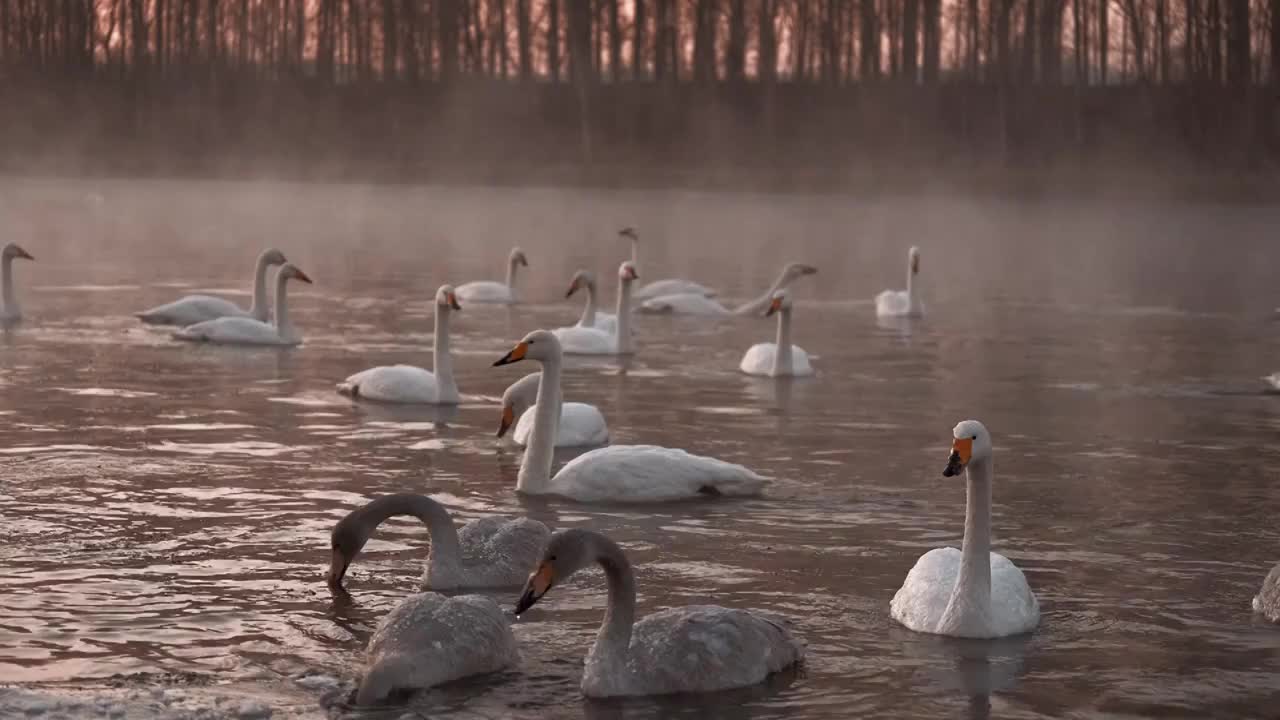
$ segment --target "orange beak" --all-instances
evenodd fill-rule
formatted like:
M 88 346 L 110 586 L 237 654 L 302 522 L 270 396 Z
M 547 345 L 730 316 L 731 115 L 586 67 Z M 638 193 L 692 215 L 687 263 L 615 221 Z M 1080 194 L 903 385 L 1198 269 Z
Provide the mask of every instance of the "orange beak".
M 973 440 L 970 438 L 958 438 L 953 440 L 952 449 L 948 459 L 948 462 L 943 472 L 944 477 L 952 477 L 961 473 L 971 460 Z
M 528 343 L 521 341 L 513 349 L 497 361 L 493 363 L 494 367 L 505 365 L 517 362 L 524 359 L 528 349 Z
M 453 310 L 461 310 L 461 307 L 458 301 L 455 293 L 451 292 L 447 294 L 447 302 L 449 307 Z
M 778 297 L 772 298 L 772 300 L 768 309 L 766 310 L 765 317 L 768 317 L 782 310 L 782 298 Z
M 295 269 L 295 278 L 300 281 L 309 284 L 313 284 L 312 280 L 303 271 L 299 269 Z

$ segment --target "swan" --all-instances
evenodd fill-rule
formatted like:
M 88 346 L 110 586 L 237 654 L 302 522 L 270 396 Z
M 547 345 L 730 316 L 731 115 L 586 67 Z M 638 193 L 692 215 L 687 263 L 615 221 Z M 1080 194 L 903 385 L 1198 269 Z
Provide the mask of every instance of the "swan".
M 493 517 L 479 518 L 457 529 L 449 512 L 442 504 L 425 495 L 402 493 L 381 496 L 353 510 L 335 525 L 331 533 L 331 561 L 326 580 L 331 588 L 339 591 L 348 568 L 381 523 L 394 516 L 416 516 L 427 528 L 430 538 L 430 549 L 424 569 L 423 587 L 433 590 L 452 590 L 468 588 L 518 587 L 537 561 L 550 533 L 545 524 L 529 518 L 510 520 Z
M 1274 390 L 1280 391 L 1280 372 L 1277 372 L 1263 378 Z
M 578 270 L 572 278 L 570 286 L 565 295 L 566 299 L 571 297 L 580 289 L 586 289 L 586 303 L 576 327 L 596 328 L 611 333 L 616 331 L 616 316 L 608 313 L 597 312 L 597 289 L 594 274 L 586 270 Z
M 909 629 L 919 632 L 970 638 L 993 638 L 1030 632 L 1038 625 L 1040 614 L 1038 602 L 1021 571 L 1007 558 L 990 550 L 991 532 L 992 445 L 988 430 L 977 420 L 964 420 L 953 429 L 954 442 L 943 476 L 954 477 L 964 470 L 967 475 L 967 507 L 962 551 L 950 547 L 931 550 L 918 560 L 891 602 L 891 616 Z
M 266 274 L 269 266 L 282 265 L 287 262 L 285 256 L 276 248 L 268 248 L 259 255 L 254 269 L 252 304 L 247 312 L 234 303 L 222 298 L 205 295 L 190 295 L 169 303 L 135 314 L 145 324 L 186 326 L 223 317 L 249 317 L 265 323 L 268 318 L 268 301 L 266 295 Z
M 758 343 L 749 348 L 740 362 L 741 371 L 750 375 L 759 375 L 771 377 L 790 376 L 807 376 L 813 374 L 808 355 L 803 349 L 791 343 L 791 318 L 792 306 L 788 293 L 784 290 L 775 293 L 765 316 L 778 315 L 776 343 Z
M 625 355 L 633 353 L 633 339 L 631 329 L 631 302 L 632 284 L 639 276 L 632 261 L 625 261 L 620 265 L 618 273 L 619 281 L 616 305 L 616 326 L 613 332 L 602 330 L 597 327 L 574 326 L 558 328 L 553 331 L 566 354 L 616 355 Z
M 1280 564 L 1276 564 L 1264 580 L 1258 595 L 1253 599 L 1252 606 L 1254 611 L 1260 613 L 1271 622 L 1280 623 Z
M 528 262 L 525 253 L 518 246 L 509 253 L 505 283 L 493 281 L 475 281 L 466 283 L 457 287 L 457 296 L 468 303 L 513 304 L 519 302 L 519 296 L 515 284 L 518 267 L 528 267 Z
M 545 330 L 537 330 L 528 334 L 509 352 L 493 364 L 498 367 L 527 359 L 541 362 L 542 370 L 534 413 L 533 426 L 518 474 L 517 491 L 529 494 L 549 494 L 584 502 L 663 502 L 707 496 L 747 496 L 760 494 L 766 479 L 743 466 L 664 447 L 645 445 L 616 445 L 595 449 L 573 459 L 552 476 L 551 472 L 556 432 L 556 422 L 561 395 L 560 387 L 562 360 L 560 343 L 555 334 Z
M 566 403 L 562 402 L 555 447 L 600 446 L 608 443 L 608 427 L 599 409 L 592 405 L 574 402 Z M 503 409 L 501 423 L 497 433 L 498 438 L 503 437 L 514 422 L 516 426 L 513 438 L 517 445 L 526 446 L 533 426 L 535 414 L 531 409 L 535 403 L 541 373 L 534 372 L 525 376 L 508 387 L 502 397 Z
M 287 306 L 286 284 L 289 279 L 296 279 L 311 285 L 311 280 L 302 270 L 291 264 L 285 263 L 276 275 L 275 302 L 275 324 L 245 316 L 226 316 L 193 324 L 175 332 L 173 336 L 180 340 L 226 344 L 291 346 L 301 343 L 302 337 L 290 321 Z
M 693 294 L 712 297 L 718 294 L 713 290 L 693 281 L 680 279 L 664 279 L 651 282 L 636 291 L 635 298 L 642 300 L 666 295 Z M 634 228 L 626 227 L 619 231 L 619 236 L 630 240 L 631 246 L 631 260 L 634 265 L 639 266 L 639 237 Z
M 706 315 L 751 314 L 761 312 L 767 308 L 776 292 L 788 288 L 792 282 L 801 277 L 818 273 L 815 267 L 801 263 L 787 263 L 773 284 L 765 293 L 753 300 L 738 306 L 730 310 L 713 298 L 695 293 L 686 293 L 660 296 L 645 300 L 639 307 L 639 312 Z
M 379 366 L 353 374 L 337 386 L 338 393 L 355 398 L 396 403 L 441 404 L 456 405 L 460 398 L 453 375 L 450 347 L 449 325 L 452 312 L 461 310 L 454 287 L 446 284 L 440 287 L 435 296 L 433 362 L 434 373 L 414 366 L 405 365 Z
M 784 619 L 775 615 L 712 605 L 694 605 L 669 608 L 651 614 L 636 622 L 635 578 L 623 549 L 604 535 L 584 529 L 567 529 L 553 534 L 536 569 L 530 576 L 514 609 L 518 616 L 534 605 L 555 585 L 587 566 L 599 564 L 604 571 L 608 588 L 608 605 L 597 639 L 586 657 L 581 686 L 584 696 L 605 697 L 711 692 L 754 685 L 763 682 L 768 676 L 798 664 L 804 658 L 805 646 L 788 628 Z
M 3 305 L 0 309 L 0 322 L 7 324 L 16 323 L 22 319 L 22 311 L 16 298 L 16 294 L 12 271 L 13 260 L 18 259 L 35 260 L 28 252 L 16 243 L 10 242 L 0 252 L 0 289 Z
M 915 285 L 914 278 L 919 273 L 920 259 L 920 252 L 918 247 L 913 246 L 909 249 L 908 257 L 907 289 L 903 291 L 893 290 L 885 290 L 878 294 L 875 299 L 877 315 L 883 317 L 921 317 L 924 313 L 924 306 L 919 297 L 918 290 Z

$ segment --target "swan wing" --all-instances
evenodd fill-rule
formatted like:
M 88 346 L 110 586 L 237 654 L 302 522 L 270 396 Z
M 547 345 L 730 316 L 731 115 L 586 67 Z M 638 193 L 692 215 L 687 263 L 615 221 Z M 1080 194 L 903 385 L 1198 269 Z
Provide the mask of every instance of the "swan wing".
M 878 316 L 899 316 L 908 315 L 910 308 L 909 297 L 907 291 L 893 290 L 884 290 L 875 297 L 876 312 Z
M 1038 601 L 1023 573 L 1014 563 L 1000 553 L 991 552 L 992 610 L 992 632 L 994 637 L 1001 637 L 1020 634 L 1032 631 L 1039 624 L 1040 612 Z
M 549 529 L 541 522 L 528 518 L 509 519 L 489 517 L 470 521 L 459 530 L 459 537 L 470 585 L 477 587 L 515 587 L 521 585 L 536 566 L 550 534 Z
M 962 554 L 957 548 L 947 547 L 932 550 L 920 557 L 891 602 L 891 617 L 915 632 L 937 633 L 950 600 L 958 576 Z M 1037 600 L 1020 569 L 1003 555 L 992 552 L 990 556 L 992 591 L 991 598 L 990 637 L 1000 637 L 1028 632 L 1037 626 L 1040 614 Z
M 762 375 L 767 376 L 771 374 L 775 357 L 777 352 L 777 345 L 773 343 L 758 343 L 749 348 L 742 358 L 739 366 L 741 371 L 750 375 Z
M 1265 579 L 1258 595 L 1254 598 L 1252 606 L 1255 611 L 1260 613 L 1270 621 L 1280 623 L 1280 564 L 1277 564 L 1270 572 Z
M 729 315 L 729 310 L 716 300 L 697 293 L 684 293 L 653 297 L 644 301 L 638 308 L 640 312 L 652 314 Z
M 554 329 L 553 331 L 562 346 L 562 352 L 566 354 L 617 354 L 617 344 L 615 335 L 595 328 L 572 326 Z
M 626 672 L 618 673 L 608 664 L 588 658 L 583 680 L 584 694 L 595 696 L 626 695 L 651 695 L 694 692 L 710 692 L 754 685 L 762 682 L 770 675 L 795 665 L 804 658 L 804 644 L 794 636 L 785 621 L 775 616 L 716 606 L 686 606 L 661 611 L 647 616 L 634 626 Z
M 440 403 L 439 390 L 436 378 L 433 373 L 418 367 L 405 365 L 375 367 L 352 375 L 337 386 L 338 392 L 356 398 L 395 403 Z
M 138 319 L 147 324 L 160 325 L 186 326 L 223 317 L 248 317 L 249 313 L 227 299 L 206 295 L 192 295 L 134 314 Z
M 717 293 L 713 290 L 693 281 L 681 279 L 665 279 L 651 282 L 636 290 L 633 295 L 637 299 L 644 300 L 666 295 L 687 294 L 694 294 L 706 297 L 714 297 Z
M 497 671 L 516 663 L 518 656 L 515 640 L 503 612 L 493 600 L 476 594 L 451 597 L 427 592 L 409 596 L 396 605 L 381 621 L 370 640 L 366 653 L 366 670 L 357 693 L 357 704 L 368 705 L 385 699 L 394 691 L 426 688 L 468 676 Z
M 766 479 L 745 467 L 713 458 L 691 454 L 679 449 L 641 445 L 622 445 L 596 449 L 575 458 L 565 465 L 551 481 L 550 492 L 583 502 L 659 502 L 693 498 L 710 495 L 749 496 L 761 494 Z
M 596 316 L 595 323 L 593 327 L 599 330 L 612 334 L 616 334 L 617 328 L 617 320 L 616 315 L 609 313 L 602 313 L 598 312 Z
M 583 403 L 563 403 L 555 447 L 573 447 L 596 446 L 608 444 L 608 431 L 607 424 L 601 412 L 595 406 Z M 534 407 L 529 407 L 521 416 L 517 422 L 513 436 L 515 443 L 520 446 L 526 446 L 532 431 L 535 416 Z
M 249 317 L 223 317 L 194 324 L 177 331 L 172 335 L 177 339 L 188 341 L 224 344 L 264 345 L 288 345 L 297 343 L 287 341 L 281 338 L 275 326 Z
M 455 292 L 458 298 L 465 302 L 476 303 L 512 303 L 516 301 L 515 294 L 509 286 L 502 282 L 490 281 L 472 281 L 456 287 Z

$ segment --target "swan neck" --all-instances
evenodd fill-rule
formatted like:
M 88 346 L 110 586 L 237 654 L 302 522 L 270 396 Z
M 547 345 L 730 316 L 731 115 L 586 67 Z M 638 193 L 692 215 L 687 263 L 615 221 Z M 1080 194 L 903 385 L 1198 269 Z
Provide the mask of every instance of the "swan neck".
M 633 238 L 631 241 L 631 262 L 639 269 L 639 244 L 638 240 Z
M 447 509 L 433 499 L 420 495 L 398 494 L 378 498 L 363 509 L 364 516 L 361 523 L 361 533 L 364 538 L 370 536 L 381 523 L 394 516 L 415 516 L 426 526 L 430 537 L 430 550 L 427 562 L 427 583 L 435 588 L 457 584 L 462 565 L 460 539 L 452 518 Z
M 252 301 L 249 313 L 252 317 L 262 322 L 266 322 L 268 305 L 266 294 L 266 274 L 269 267 L 265 253 L 258 257 L 255 267 L 252 294 Z
M 908 297 L 908 305 L 909 311 L 914 312 L 919 306 L 916 286 L 914 281 L 915 275 L 909 262 L 907 272 L 906 289 Z
M 985 616 L 989 616 L 991 588 L 990 552 L 991 546 L 991 498 L 992 472 L 990 459 L 971 462 L 967 469 L 966 516 L 960 568 L 952 598 L 952 605 L 956 604 L 957 599 L 962 599 L 964 606 Z
M 517 273 L 518 260 L 513 255 L 509 260 L 506 277 L 506 284 L 510 290 L 514 291 Z
M 778 314 L 776 341 L 776 349 L 774 357 L 774 366 L 773 371 L 775 375 L 791 374 L 792 370 L 791 317 L 791 308 L 782 308 Z
M 593 656 L 602 659 L 622 659 L 628 651 L 634 623 L 636 598 L 634 575 L 630 564 L 623 551 L 615 543 L 601 538 L 597 543 L 597 561 L 604 570 L 608 589 L 608 603 L 603 622 L 597 636 Z
M 517 490 L 526 493 L 540 493 L 547 492 L 550 481 L 560 410 L 561 357 L 557 356 L 542 361 L 542 370 L 536 398 L 534 422 L 518 474 Z
M 586 304 L 578 325 L 585 327 L 593 327 L 596 322 L 597 306 L 596 287 L 594 283 L 588 283 L 586 286 Z
M 0 267 L 0 293 L 3 299 L 3 310 L 7 312 L 15 310 L 17 306 L 12 270 L 14 257 L 10 256 L 5 256 L 1 262 Z
M 279 273 L 276 280 L 274 306 L 275 322 L 278 335 L 285 340 L 295 337 L 295 333 L 289 317 L 287 303 L 287 287 L 288 277 L 283 273 Z
M 457 399 L 457 390 L 453 375 L 450 346 L 450 318 L 451 314 L 445 306 L 436 302 L 435 309 L 434 340 L 433 353 L 433 369 L 436 377 L 437 387 L 437 400 Z
M 631 314 L 632 290 L 632 281 L 620 279 L 618 290 L 616 309 L 616 350 L 618 354 L 628 354 L 632 352 Z
M 785 268 L 780 274 L 772 285 L 761 295 L 755 299 L 741 305 L 734 309 L 734 314 L 757 314 L 763 311 L 770 303 L 775 293 L 785 288 L 791 283 Z

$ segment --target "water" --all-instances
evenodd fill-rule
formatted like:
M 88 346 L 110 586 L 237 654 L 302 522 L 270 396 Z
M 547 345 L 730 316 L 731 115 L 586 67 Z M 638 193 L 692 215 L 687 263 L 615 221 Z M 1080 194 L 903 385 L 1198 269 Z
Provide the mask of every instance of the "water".
M 416 490 L 443 500 L 460 521 L 494 513 L 601 530 L 623 544 L 637 566 L 641 612 L 700 601 L 790 615 L 810 647 L 807 666 L 762 688 L 704 698 L 584 702 L 576 683 L 606 600 L 601 575 L 590 572 L 556 588 L 516 626 L 525 662 L 509 674 L 418 695 L 411 705 L 433 717 L 580 717 L 1261 716 L 1280 702 L 1280 630 L 1252 616 L 1248 603 L 1280 553 L 1280 396 L 1264 393 L 1260 376 L 1280 369 L 1280 327 L 1270 319 L 1280 261 L 1272 235 L 1280 210 L 1201 206 L 1015 205 L 925 197 L 876 201 L 795 197 L 221 184 L 8 182 L 0 206 L 3 228 L 39 259 L 16 269 L 29 322 L 0 338 L 0 514 L 0 678 L 45 689 L 233 687 L 296 715 L 345 713 L 313 679 L 328 675 L 350 683 L 376 621 L 416 586 L 427 547 L 415 522 L 385 524 L 350 573 L 351 601 L 336 600 L 323 583 L 329 528 L 349 507 L 374 494 Z M 742 463 L 774 479 L 766 498 L 627 509 L 519 499 L 513 492 L 519 453 L 494 439 L 501 390 L 534 366 L 490 367 L 526 330 L 571 323 L 580 308 L 560 299 L 575 267 L 595 269 L 608 296 L 626 246 L 612 232 L 627 223 L 643 232 L 641 280 L 691 276 L 737 298 L 757 293 L 788 259 L 817 263 L 821 273 L 796 285 L 795 341 L 819 357 L 817 378 L 781 384 L 736 373 L 742 351 L 775 332 L 771 320 L 641 318 L 638 355 L 623 368 L 608 360 L 574 364 L 566 377 L 566 396 L 600 406 L 618 443 L 661 443 Z M 886 606 L 916 558 L 931 547 L 960 543 L 964 484 L 941 477 L 954 423 L 981 418 L 995 435 L 995 546 L 1024 568 L 1045 613 L 1034 635 L 992 644 L 915 635 L 889 620 Z M 245 289 L 253 256 L 266 242 L 279 246 L 317 281 L 290 292 L 306 346 L 290 351 L 190 347 L 136 324 L 127 314 L 199 288 Z M 455 325 L 456 367 L 465 401 L 454 413 L 351 405 L 332 386 L 352 371 L 390 362 L 429 363 L 430 299 L 439 283 L 498 277 L 511 244 L 525 246 L 532 264 L 522 279 L 529 305 L 515 309 L 465 307 Z M 869 299 L 883 287 L 901 287 L 908 244 L 922 246 L 926 321 L 879 325 Z

